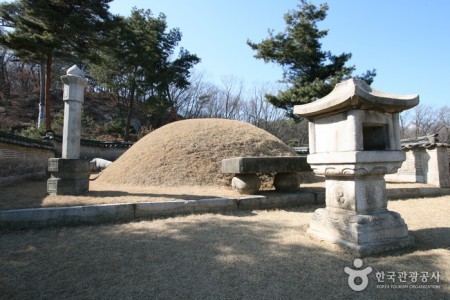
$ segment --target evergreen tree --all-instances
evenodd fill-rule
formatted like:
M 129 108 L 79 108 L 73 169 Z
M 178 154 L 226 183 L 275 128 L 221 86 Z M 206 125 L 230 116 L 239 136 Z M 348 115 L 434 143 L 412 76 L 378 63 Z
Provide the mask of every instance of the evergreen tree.
M 283 68 L 283 81 L 289 85 L 289 89 L 281 92 L 277 95 L 266 95 L 267 100 L 277 107 L 285 109 L 292 117 L 292 109 L 294 105 L 312 102 L 330 93 L 336 84 L 351 77 L 355 69 L 355 66 L 345 66 L 351 56 L 349 52 L 334 56 L 331 52 L 322 50 L 320 40 L 327 35 L 327 30 L 318 30 L 317 23 L 325 19 L 328 8 L 328 4 L 321 4 L 319 8 L 305 0 L 301 0 L 297 11 L 289 11 L 284 17 L 286 28 L 284 32 L 276 34 L 272 31 L 268 32 L 270 37 L 257 44 L 248 40 L 247 44 L 258 53 L 254 56 L 258 59 L 262 59 L 266 62 L 274 62 L 280 64 Z M 372 70 L 358 77 L 371 84 L 376 72 Z
M 46 65 L 45 91 L 46 129 L 51 130 L 50 106 L 51 72 L 54 58 L 58 58 L 73 62 L 78 62 L 82 59 L 95 59 L 95 49 L 102 45 L 100 41 L 114 24 L 108 11 L 111 0 L 22 0 L 0 5 L 0 17 L 11 25 L 15 29 L 3 32 L 0 36 L 0 43 L 11 49 L 15 50 L 15 54 L 22 59 L 35 61 L 40 63 L 44 61 Z
M 152 16 L 151 10 L 133 9 L 130 16 L 122 19 L 115 31 L 110 34 L 110 48 L 100 51 L 101 61 L 97 64 L 91 65 L 90 74 L 97 82 L 114 91 L 120 97 L 127 99 L 128 107 L 125 130 L 125 139 L 129 140 L 129 131 L 134 108 L 134 103 L 136 99 L 147 103 L 149 118 L 157 119 L 169 109 L 173 108 L 173 102 L 170 98 L 169 87 L 174 86 L 181 88 L 189 85 L 190 69 L 200 61 L 198 57 L 181 48 L 177 58 L 172 60 L 175 49 L 181 40 L 181 33 L 178 28 L 167 30 L 167 25 L 165 15 L 161 14 L 157 17 Z M 153 128 L 162 125 L 159 121 L 154 121 Z

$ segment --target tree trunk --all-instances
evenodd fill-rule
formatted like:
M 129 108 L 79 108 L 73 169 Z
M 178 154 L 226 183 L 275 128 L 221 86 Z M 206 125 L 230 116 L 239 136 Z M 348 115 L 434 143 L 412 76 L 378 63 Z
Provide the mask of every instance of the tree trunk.
M 52 57 L 52 53 L 47 54 L 46 72 L 46 76 L 45 93 L 45 120 L 46 128 L 47 132 L 52 130 L 51 125 L 51 97 L 50 93 L 51 85 L 51 77 Z
M 171 109 L 170 114 L 171 114 L 171 118 L 170 122 L 174 121 L 178 121 L 178 111 L 177 106 L 174 102 L 172 96 L 171 96 L 169 88 L 167 87 L 166 91 L 168 100 L 169 100 L 170 105 Z
M 40 127 L 44 124 L 45 120 L 45 73 L 46 75 L 45 68 L 45 63 L 43 60 L 40 64 L 40 87 L 39 108 L 38 123 L 38 127 Z
M 135 91 L 136 87 L 135 86 L 135 82 L 133 82 L 131 86 L 130 93 L 130 101 L 128 109 L 127 117 L 126 122 L 125 134 L 124 139 L 125 141 L 129 141 L 129 134 L 131 122 L 133 106 L 134 102 L 135 95 Z

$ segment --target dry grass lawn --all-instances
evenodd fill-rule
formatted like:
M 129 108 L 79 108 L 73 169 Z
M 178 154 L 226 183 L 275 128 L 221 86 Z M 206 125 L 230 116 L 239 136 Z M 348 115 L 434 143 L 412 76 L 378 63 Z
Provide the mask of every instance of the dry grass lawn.
M 191 200 L 221 197 L 235 198 L 242 196 L 228 187 L 208 186 L 180 186 L 176 187 L 123 185 L 117 184 L 109 184 L 97 181 L 98 174 L 92 174 L 91 178 L 89 192 L 82 196 L 64 196 L 48 195 L 46 191 L 46 179 L 38 180 L 31 180 L 0 188 L 0 210 L 30 208 L 69 206 L 108 204 L 179 200 Z M 420 187 L 431 188 L 427 184 L 387 183 L 388 188 L 414 188 Z M 325 187 L 323 182 L 314 182 L 300 185 L 304 191 L 321 190 Z M 264 188 L 265 190 L 274 188 L 266 184 Z M 272 180 L 268 177 L 267 181 Z
M 317 207 L 306 207 L 285 210 L 241 212 L 226 214 L 214 214 L 194 215 L 126 224 L 4 232 L 0 232 L 0 294 L 3 299 L 172 299 L 450 299 L 450 259 L 450 195 L 446 197 L 390 201 L 390 209 L 401 213 L 418 244 L 415 248 L 363 259 L 364 267 L 371 266 L 373 270 L 369 277 L 369 286 L 363 292 L 354 292 L 348 286 L 344 267 L 352 267 L 354 257 L 325 243 L 310 239 L 305 232 L 312 214 Z M 375 272 L 440 272 L 439 289 L 378 289 Z
M 129 203 L 176 200 L 190 200 L 220 197 L 239 197 L 238 193 L 226 187 L 190 186 L 168 187 L 163 187 L 151 186 L 147 187 L 100 183 L 95 178 L 99 175 L 92 175 L 90 183 L 89 192 L 82 196 L 74 196 L 48 195 L 46 189 L 46 179 L 29 181 L 19 183 L 5 187 L 0 188 L 0 210 L 30 208 L 68 206 L 106 204 L 121 203 Z

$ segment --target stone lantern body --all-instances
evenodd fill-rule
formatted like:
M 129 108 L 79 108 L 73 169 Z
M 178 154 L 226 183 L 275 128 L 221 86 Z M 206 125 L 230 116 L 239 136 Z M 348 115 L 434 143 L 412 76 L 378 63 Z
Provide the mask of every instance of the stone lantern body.
M 384 175 L 396 172 L 406 157 L 401 149 L 400 138 L 399 113 L 418 104 L 419 100 L 418 95 L 401 96 L 386 94 L 373 89 L 362 80 L 350 79 L 337 85 L 331 93 L 323 98 L 311 103 L 294 107 L 294 113 L 309 120 L 309 139 L 310 153 L 307 160 L 316 174 L 326 176 L 326 208 L 318 209 L 313 216 L 308 231 L 310 235 L 338 244 L 361 256 L 373 254 L 400 247 L 408 246 L 414 243 L 413 237 L 409 235 L 407 226 L 399 214 L 388 210 Z

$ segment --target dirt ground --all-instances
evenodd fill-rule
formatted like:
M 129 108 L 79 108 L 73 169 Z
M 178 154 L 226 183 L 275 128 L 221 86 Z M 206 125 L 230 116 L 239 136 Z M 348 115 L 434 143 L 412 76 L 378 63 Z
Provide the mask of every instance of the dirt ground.
M 364 291 L 356 292 L 348 287 L 348 276 L 344 271 L 345 267 L 353 268 L 353 256 L 327 243 L 311 239 L 306 232 L 312 213 L 319 206 L 310 206 L 293 209 L 266 211 L 260 210 L 230 213 L 194 215 L 157 220 L 114 225 L 88 226 L 5 232 L 0 232 L 0 294 L 3 299 L 184 299 L 411 299 L 449 299 L 450 295 L 450 196 L 444 197 L 389 201 L 389 209 L 399 212 L 405 220 L 416 241 L 416 247 L 363 259 L 363 268 L 372 267 L 372 272 L 368 275 L 369 285 Z M 427 283 L 420 278 L 415 284 L 409 276 L 403 284 L 397 276 L 392 281 L 386 277 L 380 283 L 375 275 L 390 272 L 427 274 Z M 429 276 L 438 272 L 440 276 L 439 282 Z

